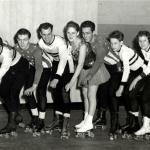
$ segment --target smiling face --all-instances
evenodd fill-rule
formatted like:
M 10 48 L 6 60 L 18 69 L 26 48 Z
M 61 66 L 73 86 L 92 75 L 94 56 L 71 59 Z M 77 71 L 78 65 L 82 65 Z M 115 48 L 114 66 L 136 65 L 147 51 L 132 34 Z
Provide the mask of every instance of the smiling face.
M 82 30 L 82 35 L 85 41 L 88 42 L 92 42 L 93 37 L 93 33 L 90 27 L 83 27 Z
M 146 50 L 150 47 L 150 43 L 147 37 L 148 36 L 143 36 L 145 35 L 141 36 L 140 36 L 138 40 L 139 44 L 139 46 L 142 48 L 140 49 Z
M 75 41 L 79 34 L 79 32 L 73 27 L 68 27 L 66 34 L 67 34 L 67 39 L 68 37 L 69 42 L 71 42 Z
M 115 51 L 119 51 L 123 43 L 123 41 L 119 41 L 119 40 L 115 38 L 111 38 L 110 40 L 111 46 L 114 52 Z
M 53 40 L 53 36 L 51 28 L 47 28 L 49 29 L 41 29 L 41 30 L 40 34 L 42 38 L 46 44 L 51 44 L 52 40 Z
M 18 35 L 18 36 L 17 40 L 19 45 L 21 49 L 25 50 L 29 48 L 29 44 L 30 44 L 28 35 L 26 34 L 22 35 Z

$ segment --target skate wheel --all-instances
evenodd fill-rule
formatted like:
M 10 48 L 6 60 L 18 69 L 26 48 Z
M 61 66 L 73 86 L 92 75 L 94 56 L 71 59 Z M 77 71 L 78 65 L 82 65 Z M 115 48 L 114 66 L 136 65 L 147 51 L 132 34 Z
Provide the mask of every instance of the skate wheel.
M 68 141 L 69 137 L 70 136 L 61 136 L 62 141 L 63 140 L 67 139 Z
M 27 128 L 23 131 L 26 133 L 32 133 L 34 131 L 32 129 L 28 128 Z
M 22 122 L 17 125 L 21 128 L 25 128 L 25 124 Z
M 146 140 L 150 140 L 150 135 L 148 134 L 146 134 L 145 137 Z
M 4 137 L 7 139 L 10 137 L 8 133 L 4 134 Z
M 76 136 L 76 138 L 85 138 L 85 133 L 77 133 Z
M 16 137 L 19 135 L 15 132 L 11 132 L 10 135 Z
M 127 137 L 126 133 L 125 135 L 124 133 L 121 137 L 123 138 L 121 139 L 126 139 Z
M 41 133 L 43 134 L 47 133 L 43 130 L 41 130 Z
M 41 134 L 37 132 L 34 132 L 33 135 L 33 137 L 40 137 Z
M 94 138 L 95 136 L 93 132 L 89 132 L 88 135 L 88 137 Z
M 109 140 L 110 139 L 112 141 L 116 140 L 117 139 L 117 135 L 115 134 L 110 134 Z

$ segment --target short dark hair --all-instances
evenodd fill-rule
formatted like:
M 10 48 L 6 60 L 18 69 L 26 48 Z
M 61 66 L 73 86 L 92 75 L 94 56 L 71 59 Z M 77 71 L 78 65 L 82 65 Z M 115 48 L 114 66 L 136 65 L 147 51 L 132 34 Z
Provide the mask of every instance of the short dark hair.
M 149 42 L 150 42 L 150 32 L 149 32 L 145 30 L 143 31 L 139 31 L 137 35 L 136 36 L 137 41 L 140 39 L 138 38 L 144 36 L 147 37 Z
M 71 27 L 75 28 L 76 31 L 79 32 L 80 28 L 78 24 L 79 23 L 77 23 L 73 21 L 69 21 L 66 25 L 64 29 L 64 36 L 66 40 L 68 40 L 67 35 L 67 31 L 69 27 Z
M 24 28 L 22 28 L 18 30 L 14 37 L 14 42 L 17 43 L 18 35 L 28 35 L 29 39 L 31 38 L 31 34 L 30 31 Z
M 121 31 L 117 30 L 116 30 L 112 32 L 111 32 L 108 37 L 109 42 L 111 38 L 114 38 L 120 40 L 118 41 L 123 41 L 124 39 L 124 35 Z
M 30 31 L 24 28 L 22 28 L 18 30 L 16 34 L 16 38 L 18 38 L 18 35 L 28 35 L 29 38 L 31 38 L 31 34 Z
M 92 33 L 94 30 L 95 32 L 95 23 L 91 21 L 87 20 L 87 21 L 82 22 L 80 26 L 81 31 L 83 29 L 81 28 L 86 28 L 87 27 L 91 28 Z
M 53 25 L 47 22 L 40 24 L 39 28 L 38 29 L 38 30 L 40 33 L 42 29 L 46 29 L 45 30 L 49 28 L 52 30 L 53 30 Z

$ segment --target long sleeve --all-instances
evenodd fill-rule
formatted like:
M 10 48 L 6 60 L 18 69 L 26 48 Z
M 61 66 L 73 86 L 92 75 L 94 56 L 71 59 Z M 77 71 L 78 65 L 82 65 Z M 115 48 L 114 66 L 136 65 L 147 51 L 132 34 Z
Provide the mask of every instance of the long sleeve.
M 67 55 L 68 55 L 67 51 L 67 47 L 65 43 L 66 42 L 62 42 L 59 47 L 59 62 L 58 67 L 56 73 L 57 74 L 61 76 L 63 73 L 66 66 L 67 60 Z
M 43 70 L 42 61 L 42 54 L 41 50 L 36 50 L 34 54 L 35 60 L 35 73 L 34 80 L 33 84 L 38 84 L 40 80 Z
M 123 73 L 122 77 L 121 82 L 127 82 L 130 72 L 129 59 L 126 57 L 124 57 L 122 61 L 123 61 Z
M 11 65 L 12 61 L 12 57 L 11 52 L 10 50 L 4 47 L 1 57 L 2 57 L 2 63 L 0 69 L 0 81 L 2 78 L 6 73 L 9 69 Z

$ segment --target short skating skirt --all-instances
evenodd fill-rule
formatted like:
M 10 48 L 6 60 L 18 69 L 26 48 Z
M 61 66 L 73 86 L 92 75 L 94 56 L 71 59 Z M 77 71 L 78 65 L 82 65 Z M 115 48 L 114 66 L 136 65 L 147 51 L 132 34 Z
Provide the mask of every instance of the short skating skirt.
M 101 65 L 101 66 L 92 78 L 92 79 L 89 80 L 88 85 L 84 86 L 87 87 L 89 85 L 99 85 L 108 81 L 110 77 L 110 75 L 106 68 L 104 64 Z M 90 70 L 91 69 L 84 70 L 86 69 L 82 69 L 82 70 L 79 77 L 78 83 L 78 87 L 83 87 L 82 82 L 85 78 L 86 77 Z

